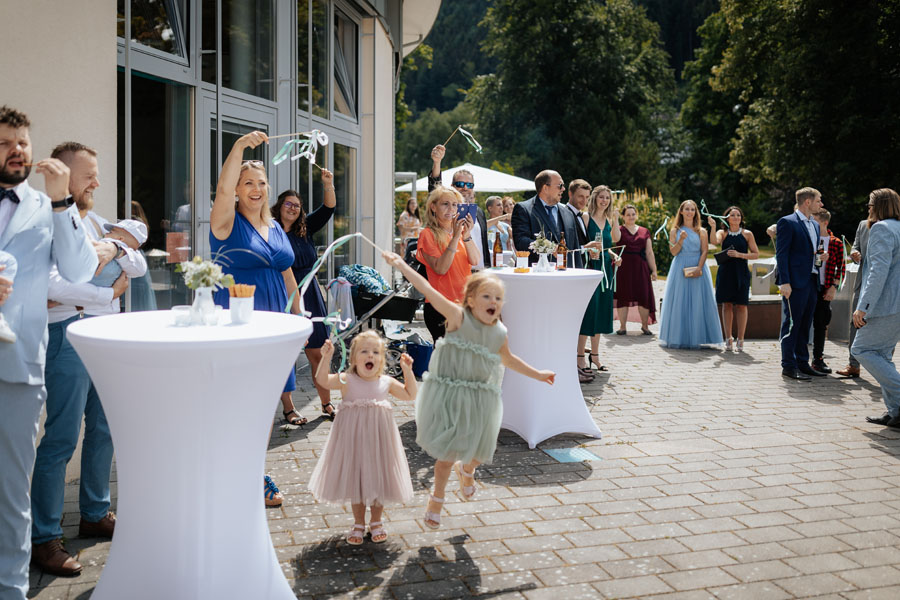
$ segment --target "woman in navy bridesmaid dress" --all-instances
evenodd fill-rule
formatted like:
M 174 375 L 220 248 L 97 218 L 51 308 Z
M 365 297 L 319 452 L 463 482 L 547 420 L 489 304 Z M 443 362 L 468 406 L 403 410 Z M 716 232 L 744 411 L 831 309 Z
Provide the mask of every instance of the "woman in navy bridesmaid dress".
M 236 283 L 255 285 L 254 309 L 276 312 L 284 311 L 288 301 L 288 290 L 293 292 L 297 287 L 291 267 L 294 261 L 293 249 L 283 229 L 272 219 L 268 202 L 268 181 L 262 161 L 242 161 L 244 149 L 256 147 L 269 140 L 265 133 L 256 131 L 243 136 L 236 141 L 226 159 L 219 177 L 215 199 L 210 218 L 210 246 L 212 255 L 222 267 L 224 272 L 233 276 Z M 264 476 L 264 497 L 267 506 L 280 506 L 284 499 L 270 477 Z M 284 412 L 294 411 L 291 394 L 296 387 L 294 370 L 292 366 L 281 397 Z M 229 291 L 221 288 L 215 295 L 215 303 L 228 309 L 229 303 Z M 294 314 L 299 314 L 299 297 L 295 295 L 291 309 Z

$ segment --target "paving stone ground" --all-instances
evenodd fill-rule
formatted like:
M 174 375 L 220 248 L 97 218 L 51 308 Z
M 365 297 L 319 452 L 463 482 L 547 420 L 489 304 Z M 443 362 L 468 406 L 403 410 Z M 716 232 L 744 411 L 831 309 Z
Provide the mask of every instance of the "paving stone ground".
M 603 431 L 602 440 L 563 434 L 530 449 L 516 434 L 502 430 L 494 464 L 480 467 L 477 501 L 461 502 L 455 478 L 449 485 L 443 528 L 427 531 L 420 518 L 433 475 L 433 462 L 416 446 L 412 402 L 395 402 L 395 414 L 408 454 L 416 496 L 408 506 L 386 510 L 387 544 L 350 547 L 342 539 L 352 523 L 351 508 L 317 504 L 305 486 L 332 424 L 317 417 L 301 429 L 278 425 L 271 439 L 266 466 L 286 496 L 283 508 L 267 510 L 273 542 L 285 573 L 298 598 L 360 597 L 417 600 L 473 597 L 515 599 L 637 598 L 659 600 L 826 598 L 852 600 L 900 599 L 900 431 L 866 424 L 863 416 L 884 412 L 877 386 L 868 374 L 852 381 L 830 377 L 808 382 L 789 382 L 781 378 L 777 343 L 773 341 L 748 341 L 743 354 L 661 349 L 656 339 L 632 332 L 627 336 L 604 336 L 601 357 L 611 370 L 582 387 L 593 416 Z M 32 572 L 32 596 L 42 600 L 88 598 L 101 572 L 110 544 L 77 537 L 77 482 L 68 485 L 64 529 L 86 570 L 77 579 L 63 579 Z M 592 451 L 600 461 L 559 464 L 542 449 L 580 446 Z M 315 417 L 318 403 L 309 393 L 297 392 L 294 401 L 305 416 Z M 827 342 L 826 354 L 835 369 L 846 364 L 846 347 Z

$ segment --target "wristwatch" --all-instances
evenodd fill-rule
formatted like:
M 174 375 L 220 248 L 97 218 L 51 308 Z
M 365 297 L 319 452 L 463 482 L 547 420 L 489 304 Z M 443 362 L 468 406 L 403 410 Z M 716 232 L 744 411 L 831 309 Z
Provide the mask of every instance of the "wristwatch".
M 52 201 L 50 206 L 54 209 L 63 208 L 67 208 L 73 204 L 74 204 L 74 200 L 72 195 L 67 195 L 64 199 L 56 201 Z

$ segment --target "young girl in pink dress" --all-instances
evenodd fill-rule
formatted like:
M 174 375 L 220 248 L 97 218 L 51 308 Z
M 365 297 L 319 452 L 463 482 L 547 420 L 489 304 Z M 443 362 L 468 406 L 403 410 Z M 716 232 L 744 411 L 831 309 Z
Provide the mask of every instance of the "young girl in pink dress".
M 338 504 L 351 503 L 355 523 L 345 539 L 351 545 L 361 545 L 364 541 L 366 508 L 370 506 L 369 532 L 374 543 L 382 543 L 388 538 L 381 521 L 384 504 L 409 502 L 413 496 L 410 472 L 398 429 L 392 417 L 392 407 L 387 395 L 406 401 L 415 400 L 417 388 L 411 357 L 403 353 L 401 363 L 405 384 L 383 374 L 386 357 L 385 342 L 375 331 L 366 331 L 355 337 L 351 345 L 348 371 L 339 375 L 329 374 L 334 347 L 331 341 L 326 341 L 322 348 L 322 357 L 316 373 L 316 383 L 328 389 L 341 391 L 342 400 L 324 449 L 310 479 L 309 488 L 317 500 Z

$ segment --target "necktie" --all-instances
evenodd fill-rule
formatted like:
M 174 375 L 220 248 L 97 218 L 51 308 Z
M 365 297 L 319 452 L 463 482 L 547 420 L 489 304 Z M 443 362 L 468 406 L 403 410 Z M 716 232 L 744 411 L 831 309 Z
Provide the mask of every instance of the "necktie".
M 20 200 L 15 192 L 14 188 L 7 188 L 0 191 L 0 203 L 4 199 L 8 198 L 12 202 L 16 204 L 19 203 Z

